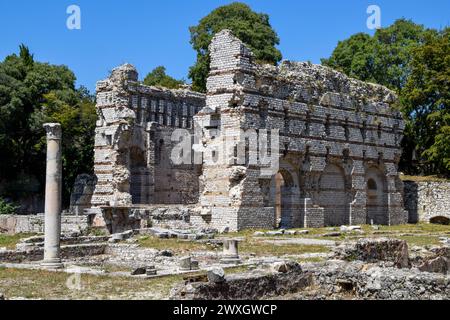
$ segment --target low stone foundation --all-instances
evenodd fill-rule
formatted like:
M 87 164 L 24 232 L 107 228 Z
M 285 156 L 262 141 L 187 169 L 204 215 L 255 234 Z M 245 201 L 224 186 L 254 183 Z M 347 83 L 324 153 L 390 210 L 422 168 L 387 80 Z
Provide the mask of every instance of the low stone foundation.
M 0 251 L 0 263 L 19 263 L 39 261 L 43 260 L 44 254 L 44 249 L 41 247 L 36 247 L 31 249 L 25 250 L 12 250 Z M 88 256 L 92 256 L 99 255 L 104 253 L 107 246 L 107 244 L 79 244 L 73 245 L 61 246 L 61 259 L 68 259 Z
M 331 261 L 320 267 L 316 265 L 305 270 L 312 272 L 315 285 L 320 287 L 321 291 L 329 296 L 338 295 L 344 295 L 358 299 L 397 300 L 438 300 L 449 299 L 450 295 L 450 276 L 436 273 L 421 272 L 416 269 L 400 269 L 392 267 L 382 267 L 375 264 L 369 265 L 359 261 L 349 263 L 341 261 Z
M 297 292 L 311 285 L 313 280 L 310 272 L 302 272 L 301 268 L 297 268 L 285 273 L 279 272 L 263 271 L 259 270 L 251 272 L 227 276 L 226 281 L 222 283 L 200 282 L 183 285 L 173 288 L 172 295 L 172 299 L 201 300 L 254 300 L 258 299 L 278 296 Z
M 0 233 L 16 234 L 19 233 L 44 233 L 44 214 L 39 214 L 37 215 L 0 215 Z M 74 215 L 63 215 L 61 221 L 61 230 L 63 233 L 82 232 L 88 229 L 91 225 L 89 216 L 83 215 L 76 216 Z

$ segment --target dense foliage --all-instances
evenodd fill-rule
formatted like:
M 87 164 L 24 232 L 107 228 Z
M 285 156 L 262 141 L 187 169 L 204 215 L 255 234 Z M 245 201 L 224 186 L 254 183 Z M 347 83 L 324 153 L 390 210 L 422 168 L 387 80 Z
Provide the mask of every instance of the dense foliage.
M 322 63 L 361 80 L 382 84 L 396 91 L 399 96 L 399 108 L 403 113 L 407 122 L 403 144 L 403 155 L 401 161 L 401 170 L 411 174 L 423 173 L 428 174 L 436 173 L 445 175 L 449 175 L 450 170 L 449 129 L 449 90 L 450 74 L 449 27 L 441 31 L 427 29 L 408 20 L 400 19 L 391 26 L 377 30 L 373 36 L 362 33 L 356 34 L 345 40 L 338 43 L 330 58 L 322 59 Z M 413 160 L 418 160 L 418 164 Z
M 13 54 L 7 57 L 0 64 L 0 159 L 0 172 L 1 196 L 17 199 L 34 194 L 43 194 L 43 188 L 45 184 L 45 171 L 46 135 L 42 125 L 46 122 L 60 122 L 63 130 L 63 196 L 65 204 L 68 202 L 70 191 L 76 176 L 80 173 L 87 173 L 92 172 L 93 164 L 93 144 L 96 116 L 93 100 L 85 88 L 75 89 L 75 75 L 65 66 L 58 66 L 35 61 L 28 48 L 22 45 L 19 55 Z
M 154 69 L 145 77 L 144 82 L 145 85 L 154 86 L 158 86 L 167 88 L 172 89 L 177 89 L 183 86 L 186 83 L 182 80 L 177 80 L 172 77 L 167 75 L 166 72 L 166 68 L 163 66 L 159 66 Z
M 206 81 L 209 71 L 209 56 L 208 47 L 214 35 L 224 29 L 230 29 L 236 36 L 250 47 L 255 55 L 255 58 L 260 62 L 275 64 L 281 60 L 282 56 L 280 52 L 275 46 L 279 44 L 279 39 L 276 33 L 272 28 L 269 22 L 269 15 L 255 12 L 246 4 L 236 2 L 225 6 L 220 7 L 214 10 L 200 21 L 198 25 L 190 27 L 191 39 L 191 43 L 197 54 L 197 60 L 194 66 L 190 67 L 189 76 L 192 79 L 193 89 L 202 92 L 206 91 Z
M 17 209 L 18 209 L 18 206 L 15 205 L 6 201 L 6 200 L 0 197 L 0 215 L 8 215 L 15 214 Z

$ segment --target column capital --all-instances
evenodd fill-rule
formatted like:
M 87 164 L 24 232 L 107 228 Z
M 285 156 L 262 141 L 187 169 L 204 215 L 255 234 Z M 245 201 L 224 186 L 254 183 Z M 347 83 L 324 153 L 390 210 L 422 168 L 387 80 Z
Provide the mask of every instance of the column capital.
M 46 123 L 42 126 L 45 128 L 47 135 L 47 140 L 60 140 L 62 135 L 61 125 L 58 123 Z

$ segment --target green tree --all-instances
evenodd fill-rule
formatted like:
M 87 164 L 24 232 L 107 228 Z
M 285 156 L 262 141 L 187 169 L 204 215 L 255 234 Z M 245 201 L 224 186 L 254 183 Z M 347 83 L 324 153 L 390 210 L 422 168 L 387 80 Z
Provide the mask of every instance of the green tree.
M 396 91 L 400 98 L 398 106 L 404 115 L 406 122 L 405 137 L 402 142 L 403 154 L 400 163 L 400 169 L 412 174 L 416 174 L 420 171 L 427 174 L 434 173 L 449 174 L 443 163 L 438 164 L 439 160 L 446 158 L 443 146 L 448 140 L 445 122 L 447 111 L 441 111 L 448 109 L 448 102 L 443 97 L 448 91 L 448 63 L 445 65 L 446 53 L 445 41 L 448 47 L 448 39 L 437 31 L 432 29 L 427 29 L 406 19 L 399 19 L 391 26 L 377 30 L 373 36 L 362 33 L 358 33 L 343 41 L 339 42 L 329 59 L 322 59 L 323 64 L 343 72 L 351 77 L 384 85 L 391 89 Z M 414 167 L 412 163 L 413 155 L 430 166 L 420 168 Z M 440 57 L 431 54 L 435 51 L 439 52 Z
M 338 43 L 330 58 L 321 60 L 323 64 L 343 72 L 352 77 L 365 81 L 373 82 L 384 85 L 398 92 L 403 88 L 410 73 L 410 68 L 409 64 L 412 58 L 412 53 L 414 49 L 421 45 L 424 41 L 426 34 L 430 32 L 421 25 L 416 24 L 411 21 L 403 19 L 399 19 L 390 26 L 385 28 L 378 29 L 372 38 L 369 34 L 360 33 L 356 34 L 345 40 Z
M 63 135 L 63 159 L 64 199 L 66 205 L 71 186 L 77 173 L 92 172 L 92 161 L 93 139 L 96 117 L 93 99 L 84 88 L 75 89 L 75 75 L 65 66 L 59 66 L 37 62 L 26 46 L 21 45 L 19 55 L 13 54 L 7 57 L 0 64 L 0 172 L 1 196 L 19 200 L 23 197 L 35 194 L 43 194 L 43 187 L 45 183 L 45 131 L 42 127 L 43 123 L 49 121 L 57 121 L 62 123 Z
M 269 15 L 255 12 L 247 5 L 239 2 L 235 2 L 228 5 L 220 7 L 214 10 L 200 21 L 198 25 L 190 27 L 191 41 L 192 46 L 197 53 L 197 60 L 195 65 L 190 68 L 189 74 L 189 78 L 192 79 L 193 89 L 202 92 L 206 91 L 206 81 L 209 71 L 210 58 L 209 57 L 208 47 L 214 35 L 224 29 L 230 29 L 237 37 L 251 48 L 257 61 L 265 63 L 277 64 L 282 58 L 281 52 L 274 46 L 279 45 L 279 39 L 269 22 Z
M 182 80 L 177 80 L 172 77 L 167 75 L 166 72 L 166 68 L 163 66 L 159 66 L 154 69 L 145 77 L 144 82 L 145 85 L 154 86 L 159 86 L 171 89 L 177 89 L 183 86 L 186 83 Z
M 415 149 L 417 154 L 429 165 L 426 169 L 429 173 L 435 172 L 444 173 L 450 176 L 450 28 L 448 27 L 439 32 L 431 32 L 426 35 L 424 44 L 414 50 L 410 65 L 411 73 L 401 93 L 401 102 L 403 111 L 410 120 L 411 139 L 410 143 Z

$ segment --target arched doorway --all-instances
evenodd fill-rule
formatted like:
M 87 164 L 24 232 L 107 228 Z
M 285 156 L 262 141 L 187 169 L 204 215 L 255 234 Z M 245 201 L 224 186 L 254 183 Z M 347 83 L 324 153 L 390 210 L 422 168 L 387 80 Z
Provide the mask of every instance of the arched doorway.
M 132 147 L 130 150 L 130 191 L 132 198 L 132 204 L 149 204 L 150 200 L 149 171 L 148 169 L 144 151 L 136 147 Z
M 295 183 L 293 175 L 286 169 L 282 169 L 272 178 L 271 189 L 271 194 L 272 204 L 275 208 L 275 226 L 278 228 L 288 228 L 292 227 L 293 216 L 298 208 L 299 194 L 298 189 L 298 185 Z
M 320 207 L 324 208 L 324 221 L 326 226 L 333 226 L 348 225 L 350 220 L 350 194 L 346 187 L 346 183 L 344 169 L 335 164 L 328 164 L 325 168 L 321 176 L 319 185 L 320 185 L 318 201 Z
M 367 224 L 378 224 L 385 225 L 389 224 L 389 218 L 388 209 L 387 186 L 386 179 L 383 173 L 378 168 L 372 167 L 367 170 L 366 177 L 366 187 L 367 201 L 366 205 L 367 209 Z
M 449 217 L 441 216 L 437 216 L 430 219 L 430 223 L 435 224 L 446 225 L 450 225 L 450 219 Z

